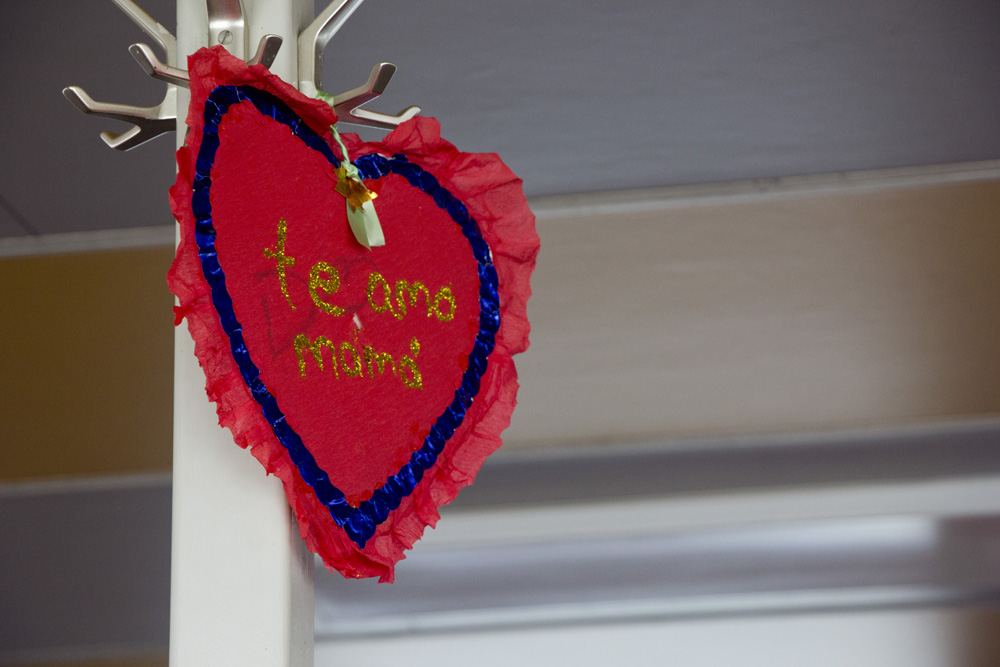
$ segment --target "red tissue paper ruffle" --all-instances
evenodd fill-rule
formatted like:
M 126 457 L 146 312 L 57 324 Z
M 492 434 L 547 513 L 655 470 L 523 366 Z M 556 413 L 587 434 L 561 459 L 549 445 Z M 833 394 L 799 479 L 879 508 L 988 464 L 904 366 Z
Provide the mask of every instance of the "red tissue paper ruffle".
M 216 404 L 220 424 L 232 431 L 236 443 L 252 452 L 267 472 L 280 478 L 308 548 L 321 556 L 327 566 L 349 577 L 379 577 L 384 583 L 393 581 L 395 565 L 428 527 L 436 525 L 439 507 L 455 498 L 461 488 L 471 483 L 486 458 L 501 445 L 500 433 L 508 426 L 516 403 L 517 377 L 511 356 L 528 348 L 529 327 L 525 306 L 531 293 L 529 281 L 539 247 L 533 217 L 522 191 L 521 182 L 495 154 L 464 154 L 442 138 L 437 120 L 420 116 L 404 123 L 379 142 L 364 142 L 355 134 L 341 135 L 351 157 L 375 153 L 388 157 L 402 153 L 464 203 L 490 247 L 498 278 L 501 324 L 477 394 L 462 423 L 417 486 L 360 549 L 337 524 L 302 477 L 248 389 L 234 359 L 199 258 L 192 201 L 196 162 L 203 137 L 205 100 L 219 85 L 249 85 L 279 97 L 317 134 L 330 142 L 330 127 L 337 119 L 327 103 L 304 96 L 260 65 L 248 66 L 219 47 L 201 50 L 188 59 L 192 98 L 187 123 L 190 129 L 184 146 L 177 151 L 178 177 L 170 192 L 170 206 L 180 225 L 180 242 L 166 281 L 180 303 L 175 309 L 176 325 L 186 318 L 198 360 L 206 375 L 206 393 Z M 392 191 L 380 193 L 375 208 L 391 205 Z M 406 406 L 386 406 L 387 416 L 404 414 Z M 302 439 L 311 452 L 322 444 Z M 340 471 L 341 475 L 351 479 L 351 471 Z M 283 396 L 272 392 L 280 406 Z M 409 205 L 403 196 L 397 205 Z

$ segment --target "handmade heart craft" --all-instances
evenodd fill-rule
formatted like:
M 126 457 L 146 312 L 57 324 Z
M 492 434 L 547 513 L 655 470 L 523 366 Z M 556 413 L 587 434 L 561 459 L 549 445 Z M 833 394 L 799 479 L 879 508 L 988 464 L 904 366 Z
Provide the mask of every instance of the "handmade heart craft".
M 488 455 L 497 449 L 516 403 L 517 381 L 512 356 L 528 347 L 526 304 L 539 242 L 519 179 L 493 154 L 464 154 L 441 138 L 438 121 L 418 115 L 374 143 L 336 131 L 336 116 L 328 102 L 304 96 L 260 65 L 249 66 L 217 46 L 189 57 L 191 96 L 186 143 L 177 153 L 178 175 L 169 198 L 182 235 L 167 282 L 178 299 L 176 323 L 186 319 L 221 424 L 282 483 L 305 542 L 328 566 L 347 576 L 393 580 L 395 565 L 439 516 L 438 510 L 471 482 Z M 350 217 L 349 189 L 361 189 L 377 221 L 380 245 L 362 243 Z M 357 183 L 345 184 L 347 165 L 357 174 Z

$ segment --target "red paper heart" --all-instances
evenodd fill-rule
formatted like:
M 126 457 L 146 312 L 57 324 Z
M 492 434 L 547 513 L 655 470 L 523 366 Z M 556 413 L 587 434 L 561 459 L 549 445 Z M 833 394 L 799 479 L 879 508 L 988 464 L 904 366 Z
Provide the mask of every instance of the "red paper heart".
M 391 582 L 394 565 L 438 516 L 436 509 L 453 498 L 497 446 L 515 404 L 516 377 L 510 355 L 527 348 L 526 302 L 538 241 L 518 180 L 494 155 L 462 154 L 440 138 L 436 120 L 421 117 L 405 124 L 376 144 L 365 144 L 352 134 L 344 137 L 351 158 L 378 196 L 375 202 L 387 244 L 368 251 L 355 240 L 347 222 L 345 199 L 335 191 L 338 156 L 330 148 L 329 126 L 336 120 L 327 104 L 304 97 L 260 66 L 248 67 L 219 48 L 200 51 L 189 60 L 192 97 L 187 144 L 178 153 L 179 174 L 170 201 L 183 233 L 168 282 L 179 299 L 178 318 L 186 316 L 220 419 L 268 470 L 281 478 L 306 542 L 328 565 L 350 576 L 377 576 Z

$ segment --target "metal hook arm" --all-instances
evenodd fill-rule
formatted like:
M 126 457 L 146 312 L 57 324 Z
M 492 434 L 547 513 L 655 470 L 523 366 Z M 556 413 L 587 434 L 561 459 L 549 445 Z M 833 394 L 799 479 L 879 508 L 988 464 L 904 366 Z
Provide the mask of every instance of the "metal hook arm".
M 299 89 L 302 93 L 311 97 L 315 96 L 321 85 L 323 52 L 330 40 L 364 0 L 333 0 L 310 24 L 298 37 L 298 55 Z
M 164 102 L 155 107 L 144 107 L 98 102 L 94 100 L 82 89 L 76 86 L 69 86 L 63 90 L 64 96 L 82 112 L 89 115 L 132 123 L 134 127 L 121 134 L 106 131 L 101 133 L 102 138 L 111 148 L 124 151 L 146 142 L 160 135 L 175 130 L 175 116 L 168 112 L 176 95 L 174 88 L 169 89 Z
M 322 84 L 322 68 L 323 52 L 331 39 L 360 5 L 363 0 L 333 0 L 298 37 L 299 91 L 306 95 L 315 97 Z M 421 112 L 419 107 L 411 106 L 394 116 L 358 108 L 381 95 L 396 69 L 392 63 L 380 63 L 374 67 L 367 82 L 361 86 L 335 97 L 335 111 L 342 122 L 386 129 L 391 129 Z
M 359 87 L 334 97 L 334 111 L 342 121 L 346 123 L 374 127 L 382 129 L 392 129 L 420 113 L 420 108 L 416 106 L 408 107 L 395 116 L 367 110 L 359 108 L 364 104 L 378 97 L 384 91 L 396 70 L 396 66 L 392 63 L 382 62 L 373 68 L 366 83 Z
M 162 64 L 148 45 L 138 43 L 130 46 L 129 51 L 146 74 L 156 79 L 164 81 L 170 84 L 189 87 L 190 83 L 188 71 Z M 255 56 L 246 64 L 250 65 L 263 64 L 266 68 L 271 65 L 278 52 L 283 41 L 279 35 L 268 34 L 263 36 L 260 41 Z
M 349 124 L 359 125 L 390 130 L 394 129 L 404 122 L 418 115 L 422 109 L 418 106 L 411 106 L 402 110 L 399 114 L 393 115 L 357 108 L 353 110 L 346 116 L 342 118 L 342 121 Z
M 177 54 L 177 44 L 175 36 L 140 7 L 132 0 L 113 0 L 120 10 L 124 13 L 141 29 L 163 49 L 168 63 L 175 63 Z
M 260 40 L 254 56 L 246 62 L 249 66 L 260 64 L 269 69 L 277 55 L 283 42 L 282 37 L 274 34 L 266 34 Z
M 137 43 L 129 46 L 129 51 L 147 75 L 170 84 L 189 87 L 190 81 L 187 71 L 164 64 L 157 57 L 147 44 Z
M 338 115 L 342 115 L 359 106 L 378 97 L 384 91 L 395 72 L 396 66 L 392 63 L 384 62 L 376 65 L 372 70 L 368 79 L 365 84 L 349 91 L 335 96 L 335 110 Z

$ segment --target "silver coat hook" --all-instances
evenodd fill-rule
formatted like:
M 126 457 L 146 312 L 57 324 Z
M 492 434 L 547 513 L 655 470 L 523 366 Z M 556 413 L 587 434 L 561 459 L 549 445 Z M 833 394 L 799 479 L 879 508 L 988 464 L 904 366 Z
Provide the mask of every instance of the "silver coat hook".
M 175 36 L 155 20 L 132 0 L 113 0 L 113 2 L 165 52 L 167 62 L 175 62 L 177 54 L 177 44 Z
M 364 0 L 333 0 L 298 37 L 299 91 L 309 96 L 316 96 L 322 82 L 322 63 L 324 50 L 332 38 Z M 368 81 L 362 86 L 335 96 L 335 111 L 342 122 L 386 129 L 391 129 L 421 112 L 419 107 L 411 106 L 395 116 L 358 108 L 363 104 L 381 95 L 396 69 L 393 63 L 380 63 L 374 67 Z
M 63 95 L 83 113 L 100 117 L 132 123 L 133 127 L 122 133 L 102 132 L 101 137 L 108 146 L 117 150 L 126 151 L 165 133 L 174 131 L 176 127 L 176 119 L 173 113 L 166 110 L 173 108 L 177 92 L 172 88 L 168 89 L 167 95 L 160 105 L 153 107 L 144 107 L 96 102 L 82 89 L 76 86 L 69 86 L 63 90 Z
M 269 69 L 277 55 L 283 42 L 283 38 L 278 35 L 272 34 L 266 34 L 260 39 L 256 53 L 251 59 L 246 61 L 247 65 L 255 65 L 260 64 Z
M 394 116 L 359 108 L 364 104 L 379 96 L 384 91 L 397 67 L 392 63 L 383 62 L 373 68 L 367 82 L 359 87 L 334 97 L 334 111 L 343 122 L 386 129 L 393 129 L 403 122 L 419 114 L 420 108 L 416 106 L 410 106 Z
M 120 134 L 106 131 L 101 133 L 102 138 L 111 148 L 124 151 L 133 148 L 175 128 L 176 114 L 176 90 L 168 86 L 163 100 L 156 107 L 142 107 L 96 102 L 81 88 L 71 85 L 63 90 L 63 95 L 83 113 L 132 123 L 134 127 Z M 175 36 L 131 0 L 112 0 L 124 13 L 164 50 L 168 62 L 176 61 L 177 45 Z
M 323 11 L 319 13 L 306 29 L 301 32 L 298 38 L 298 55 L 299 91 L 308 96 L 315 97 L 321 85 L 323 52 L 331 39 L 364 0 L 333 0 Z
M 163 81 L 169 84 L 178 85 L 189 88 L 190 79 L 187 71 L 164 64 L 157 57 L 149 46 L 141 43 L 136 43 L 129 46 L 129 51 L 145 73 L 153 78 Z
M 189 87 L 190 83 L 188 71 L 163 64 L 148 45 L 138 43 L 130 46 L 129 51 L 147 75 L 170 84 Z M 268 68 L 273 62 L 283 41 L 280 36 L 272 34 L 262 36 L 255 54 L 246 64 L 250 65 L 261 64 Z

